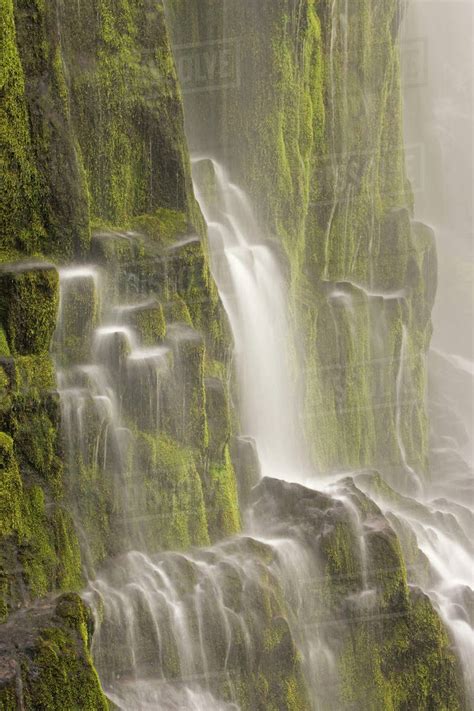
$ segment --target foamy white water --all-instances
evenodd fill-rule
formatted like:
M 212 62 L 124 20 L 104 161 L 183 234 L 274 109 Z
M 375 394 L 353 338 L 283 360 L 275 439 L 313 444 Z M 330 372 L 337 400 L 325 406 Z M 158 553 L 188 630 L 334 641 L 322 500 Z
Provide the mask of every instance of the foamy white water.
M 299 419 L 294 385 L 291 381 L 289 358 L 291 352 L 287 286 L 282 274 L 282 269 L 271 247 L 261 238 L 261 230 L 247 196 L 239 187 L 231 183 L 223 167 L 212 159 L 199 157 L 193 159 L 193 172 L 196 196 L 208 224 L 208 229 L 212 271 L 232 328 L 239 392 L 239 410 L 243 433 L 255 438 L 263 475 L 297 481 L 304 478 Z M 212 188 L 206 187 L 210 167 Z

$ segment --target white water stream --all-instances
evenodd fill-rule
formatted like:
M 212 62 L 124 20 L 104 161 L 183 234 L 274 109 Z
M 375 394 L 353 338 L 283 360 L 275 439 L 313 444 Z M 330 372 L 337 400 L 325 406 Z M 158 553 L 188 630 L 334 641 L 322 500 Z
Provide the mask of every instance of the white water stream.
M 288 295 L 280 266 L 271 246 L 260 240 L 260 229 L 247 196 L 239 187 L 231 183 L 223 167 L 214 160 L 196 157 L 193 161 L 193 173 L 196 196 L 207 223 L 212 271 L 232 329 L 238 378 L 239 408 L 243 432 L 255 438 L 263 475 L 276 477 L 291 481 L 301 480 L 303 463 L 301 439 L 298 435 L 300 425 L 294 385 L 290 379 L 289 357 L 290 353 Z

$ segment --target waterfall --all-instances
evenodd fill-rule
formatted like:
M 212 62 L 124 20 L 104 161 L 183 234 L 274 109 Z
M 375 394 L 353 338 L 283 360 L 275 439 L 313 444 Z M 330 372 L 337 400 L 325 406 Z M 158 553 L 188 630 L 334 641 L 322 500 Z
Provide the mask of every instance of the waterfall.
M 472 281 L 471 136 L 471 0 L 181 0 L 42 2 L 3 1 L 0 17 L 7 43 L 0 53 L 3 196 L 0 219 L 0 709 L 149 711 L 474 711 L 474 582 Z
M 273 246 L 261 240 L 250 202 L 217 162 L 201 158 L 194 162 L 196 191 L 208 222 L 212 269 L 232 328 L 242 431 L 256 440 L 264 477 L 254 490 L 246 513 L 243 533 L 208 547 L 177 552 L 153 552 L 158 536 L 151 513 L 147 515 L 147 491 L 141 452 L 145 442 L 141 430 L 155 437 L 171 426 L 182 439 L 186 435 L 186 363 L 180 350 L 199 342 L 199 335 L 180 322 L 168 324 L 166 333 L 150 344 L 137 316 L 157 308 L 148 287 L 135 288 L 136 275 L 128 273 L 126 282 L 106 265 L 70 267 L 60 271 L 60 309 L 56 339 L 63 426 L 72 493 L 84 475 L 107 485 L 116 554 L 97 569 L 98 550 L 88 510 L 78 494 L 73 513 L 82 542 L 89 580 L 85 595 L 97 622 L 91 651 L 105 691 L 116 707 L 124 710 L 237 709 L 265 704 L 259 675 L 270 679 L 283 700 L 289 681 L 282 677 L 276 660 L 285 659 L 285 674 L 291 673 L 291 692 L 300 708 L 333 711 L 341 708 L 343 690 L 337 661 L 342 638 L 350 634 L 351 625 L 367 624 L 381 604 L 383 592 L 377 580 L 377 562 L 366 536 L 379 515 L 348 478 L 330 482 L 319 491 L 292 482 L 306 474 L 298 434 L 297 403 L 288 369 L 289 318 L 285 279 Z M 351 566 L 344 572 L 334 569 L 334 582 L 328 576 L 328 553 L 344 536 Z M 114 246 L 117 240 L 141 239 L 136 236 L 108 233 L 97 238 Z M 203 176 L 210 168 L 215 179 L 206 195 Z M 394 536 L 381 518 L 376 530 Z M 344 590 L 332 599 L 331 588 Z
M 117 709 L 144 711 L 155 709 L 235 710 L 262 705 L 259 675 L 270 678 L 277 689 L 282 682 L 275 659 L 289 659 L 297 705 L 316 711 L 336 711 L 347 707 L 340 667 L 341 645 L 360 629 L 375 629 L 385 614 L 385 578 L 403 564 L 397 559 L 382 569 L 377 547 L 382 540 L 395 542 L 395 530 L 410 561 L 417 550 L 408 578 L 429 596 L 450 629 L 467 671 L 473 636 L 468 617 L 469 597 L 470 514 L 467 508 L 444 491 L 435 498 L 430 487 L 416 497 L 402 496 L 371 473 L 356 472 L 316 479 L 304 475 L 302 448 L 297 435 L 297 402 L 289 375 L 288 352 L 289 317 L 284 274 L 272 245 L 262 241 L 250 202 L 217 162 L 202 157 L 194 160 L 195 189 L 209 226 L 209 245 L 213 273 L 232 328 L 242 432 L 255 439 L 264 477 L 254 489 L 245 515 L 244 532 L 214 545 L 182 552 L 153 552 L 153 531 L 146 507 L 146 492 L 141 488 L 140 443 L 131 421 L 156 437 L 171 418 L 175 433 L 186 436 L 186 394 L 181 345 L 199 342 L 199 336 L 180 322 L 168 325 L 166 336 L 148 344 L 135 316 L 157 307 L 146 287 L 138 293 L 113 289 L 114 275 L 98 266 L 68 268 L 60 272 L 61 296 L 56 342 L 63 420 L 71 477 L 80 477 L 83 469 L 108 480 L 117 550 L 122 552 L 95 571 L 94 542 L 79 506 L 74 514 L 86 554 L 89 583 L 84 595 L 94 613 L 96 624 L 92 654 L 106 693 Z M 329 302 L 344 306 L 352 342 L 357 338 L 354 294 L 358 294 L 372 311 L 370 343 L 382 360 L 387 329 L 384 307 L 405 301 L 404 291 L 374 292 L 349 281 L 331 287 Z M 406 335 L 403 331 L 395 394 L 400 453 L 407 472 L 401 424 L 406 388 Z M 77 344 L 68 313 L 78 301 L 82 304 L 82 332 L 89 344 Z M 332 560 L 333 545 L 347 556 L 343 570 Z M 113 233 L 100 239 L 117 240 Z
M 61 299 L 56 344 L 63 421 L 72 491 L 85 472 L 92 481 L 105 481 L 115 547 L 104 556 L 89 526 L 91 512 L 81 510 L 80 496 L 73 513 L 86 557 L 88 584 L 84 596 L 94 612 L 96 628 L 91 651 L 104 689 L 115 707 L 124 711 L 231 710 L 280 707 L 326 711 L 364 707 L 365 699 L 356 701 L 346 691 L 358 669 L 356 657 L 382 641 L 375 657 L 380 668 L 391 666 L 384 647 L 397 649 L 399 628 L 391 629 L 390 620 L 406 620 L 408 628 L 421 590 L 436 608 L 449 629 L 465 670 L 467 689 L 472 689 L 468 662 L 474 651 L 474 637 L 469 612 L 474 584 L 470 576 L 472 513 L 463 500 L 464 469 L 446 485 L 437 478 L 421 488 L 422 474 L 410 460 L 404 416 L 411 403 L 410 337 L 402 315 L 409 310 L 407 288 L 370 288 L 354 281 L 328 282 L 329 239 L 344 176 L 333 152 L 333 192 L 326 235 L 323 293 L 335 334 L 337 378 L 357 384 L 362 367 L 372 371 L 357 392 L 368 406 L 387 399 L 396 440 L 395 477 L 364 470 L 316 475 L 305 452 L 301 405 L 292 375 L 295 370 L 292 317 L 284 256 L 274 241 L 264 236 L 255 206 L 242 188 L 233 183 L 225 166 L 210 156 L 198 154 L 192 160 L 194 191 L 206 222 L 211 270 L 232 331 L 235 377 L 232 392 L 241 435 L 255 441 L 262 474 L 243 513 L 243 531 L 211 546 L 208 537 L 186 531 L 179 550 L 169 550 L 165 531 L 176 523 L 168 520 L 158 530 L 147 499 L 166 495 L 146 473 L 142 450 L 153 450 L 155 440 L 171 432 L 179 442 L 186 442 L 193 396 L 186 350 L 200 347 L 203 338 L 179 317 L 149 339 L 141 327 L 141 315 L 157 310 L 153 286 L 146 281 L 161 267 L 153 261 L 145 276 L 131 272 L 117 279 L 110 265 L 73 266 L 61 271 Z M 348 122 L 349 3 L 336 18 L 337 0 L 332 3 L 329 68 L 333 107 L 330 115 L 333 149 L 336 141 L 336 83 L 342 81 L 343 123 Z M 102 242 L 140 244 L 141 234 L 110 232 L 95 237 Z M 204 501 L 198 474 L 188 503 L 196 512 L 195 530 Z M 392 362 L 389 340 L 394 322 L 401 323 L 397 364 Z M 368 673 L 369 708 L 381 708 L 384 698 Z M 81 304 L 83 323 L 73 328 L 68 310 Z M 344 75 L 336 79 L 336 59 L 342 50 Z M 191 234 L 171 247 L 177 250 L 197 238 Z M 345 217 L 346 233 L 352 189 L 349 185 Z M 410 637 L 402 639 L 411 664 Z M 390 372 L 392 393 L 382 392 Z M 406 572 L 399 541 L 409 566 Z
M 260 239 L 261 231 L 246 194 L 230 181 L 223 167 L 214 160 L 197 157 L 193 159 L 195 192 L 208 225 L 212 269 L 232 330 L 238 379 L 239 407 L 243 433 L 255 439 L 263 474 L 291 481 L 303 479 L 303 459 L 299 431 L 301 427 L 288 360 L 291 353 L 288 298 L 281 267 L 274 252 L 274 247 Z

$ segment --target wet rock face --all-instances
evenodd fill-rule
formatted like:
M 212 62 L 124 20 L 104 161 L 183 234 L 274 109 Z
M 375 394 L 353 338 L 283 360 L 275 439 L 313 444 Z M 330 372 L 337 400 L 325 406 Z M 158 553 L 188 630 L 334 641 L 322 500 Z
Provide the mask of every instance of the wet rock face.
M 403 699 L 416 698 L 421 709 L 440 704 L 462 710 L 465 704 L 458 661 L 452 656 L 451 643 L 439 617 L 428 597 L 416 588 L 408 586 L 404 559 L 397 535 L 377 505 L 347 478 L 321 492 L 273 479 L 265 479 L 252 490 L 250 521 L 257 535 L 259 531 L 266 537 L 295 540 L 308 556 L 302 576 L 283 585 L 286 600 L 294 611 L 295 600 L 291 591 L 302 590 L 303 599 L 298 603 L 304 612 L 303 624 L 311 628 L 320 645 L 338 661 L 336 679 L 329 672 L 322 692 L 322 707 L 329 706 L 337 698 L 341 708 L 347 705 L 354 709 L 379 708 L 405 708 Z M 318 685 L 318 671 L 306 671 L 306 682 Z M 293 620 L 292 633 L 299 636 Z M 466 594 L 459 590 L 460 601 Z
M 2 522 L 0 529 L 0 619 L 5 620 L 8 612 L 56 589 L 70 589 L 79 585 L 82 580 L 78 542 L 70 514 L 60 503 L 63 491 L 63 469 L 58 432 L 60 420 L 54 367 L 49 350 L 56 323 L 59 299 L 59 278 L 57 268 L 45 261 L 22 261 L 0 265 L 0 332 L 3 337 L 1 360 L 0 445 L 1 452 L 0 507 Z
M 429 599 L 418 590 L 407 585 L 403 560 L 396 535 L 378 507 L 347 478 L 323 493 L 268 477 L 253 489 L 248 535 L 230 538 L 209 548 L 180 553 L 164 553 L 150 557 L 131 552 L 109 562 L 87 590 L 86 599 L 93 606 L 97 623 L 93 651 L 107 694 L 124 708 L 151 702 L 175 708 L 182 704 L 184 690 L 202 701 L 209 694 L 209 708 L 226 708 L 226 703 L 236 703 L 246 711 L 269 708 L 307 711 L 316 697 L 322 709 L 351 708 L 358 710 L 386 708 L 404 710 L 411 699 L 416 699 L 417 708 L 464 709 L 456 662 L 451 653 L 449 640 Z
M 108 695 L 123 709 L 153 701 L 157 708 L 179 708 L 192 693 L 201 704 L 208 694 L 210 708 L 227 708 L 226 702 L 247 710 L 272 708 L 309 710 L 311 706 L 305 689 L 297 645 L 289 625 L 279 580 L 267 566 L 273 556 L 272 548 L 262 542 L 244 537 L 231 539 L 212 548 L 180 554 L 166 553 L 150 558 L 133 552 L 113 561 L 89 587 L 86 596 L 98 615 L 98 625 L 93 645 L 94 656 Z M 288 698 L 292 693 L 297 705 L 291 706 Z M 114 591 L 123 591 L 117 598 Z
M 109 705 L 101 689 L 90 655 L 90 644 L 93 631 L 93 622 L 90 611 L 76 594 L 63 595 L 57 602 L 18 613 L 6 624 L 0 628 L 0 708 L 4 711 L 16 711 L 20 709 L 48 709 L 54 711 L 67 708 L 73 711 L 106 711 Z
M 255 440 L 250 437 L 240 436 L 234 438 L 231 442 L 231 454 L 235 469 L 239 494 L 239 502 L 242 510 L 245 510 L 251 499 L 253 487 L 257 485 L 261 478 L 261 468 L 256 447 Z
M 428 424 L 425 411 L 425 354 L 431 334 L 430 316 L 436 284 L 436 258 L 433 237 L 428 228 L 411 222 L 413 197 L 405 174 L 398 39 L 396 35 L 403 12 L 399 1 L 342 3 L 308 0 L 297 5 L 286 0 L 242 0 L 238 3 L 217 3 L 212 0 L 168 0 L 170 28 L 176 47 L 177 68 L 183 72 L 185 110 L 189 112 L 190 140 L 196 153 L 212 155 L 230 168 L 232 180 L 251 195 L 261 223 L 261 234 L 270 235 L 284 248 L 288 271 L 291 318 L 302 341 L 298 371 L 307 375 L 303 408 L 308 447 L 320 472 L 370 467 L 381 468 L 396 480 L 401 470 L 427 473 Z M 206 46 L 218 37 L 231 53 L 236 37 L 239 74 L 235 81 L 209 92 L 192 90 L 183 46 Z M 354 288 L 345 290 L 345 298 L 329 305 L 326 282 L 356 285 L 379 295 L 364 296 Z M 202 164 L 202 180 L 211 205 L 216 191 L 208 165 Z M 399 303 L 387 302 L 383 297 L 399 290 Z M 401 359 L 401 329 L 406 328 L 406 348 Z M 395 392 L 398 365 L 402 386 Z
M 0 265 L 0 317 L 11 353 L 23 355 L 40 355 L 48 351 L 56 323 L 59 294 L 59 277 L 56 269 L 52 264 L 20 262 L 15 264 Z
M 226 507 L 232 508 L 232 533 L 239 525 L 232 466 L 222 443 L 208 457 L 204 370 L 213 368 L 222 377 L 230 341 L 224 329 L 220 303 L 210 275 L 203 243 L 204 227 L 192 191 L 181 103 L 161 2 L 82 3 L 66 7 L 54 0 L 38 3 L 5 1 L 0 21 L 5 37 L 0 56 L 4 101 L 0 115 L 5 179 L 0 199 L 0 442 L 5 472 L 0 481 L 0 511 L 5 512 L 0 529 L 0 618 L 54 591 L 81 588 L 84 566 L 91 570 L 99 560 L 130 546 L 129 531 L 123 532 L 126 515 L 152 523 L 145 543 L 154 549 L 209 543 L 204 497 L 210 501 L 218 485 L 205 477 L 212 464 L 220 476 L 214 476 L 229 501 L 212 506 L 216 519 Z M 101 391 L 98 371 L 81 367 L 100 357 L 95 336 L 104 311 L 113 305 L 133 307 L 125 313 L 107 316 L 123 325 L 122 334 L 109 333 L 108 364 L 123 416 L 118 438 L 111 435 L 109 392 Z M 172 364 L 171 342 L 161 370 L 157 365 L 168 323 L 185 324 L 196 337 L 180 347 L 183 393 L 162 375 Z M 101 274 L 107 273 L 106 296 L 101 304 L 98 286 Z M 140 444 L 132 457 L 126 443 L 134 436 Z M 119 472 L 119 494 L 113 490 L 111 472 Z M 138 490 L 124 503 L 125 484 Z M 125 330 L 137 336 L 133 355 Z M 67 448 L 67 436 L 80 440 L 77 448 Z M 56 388 L 69 391 L 59 406 Z M 129 475 L 132 465 L 139 469 L 135 480 Z

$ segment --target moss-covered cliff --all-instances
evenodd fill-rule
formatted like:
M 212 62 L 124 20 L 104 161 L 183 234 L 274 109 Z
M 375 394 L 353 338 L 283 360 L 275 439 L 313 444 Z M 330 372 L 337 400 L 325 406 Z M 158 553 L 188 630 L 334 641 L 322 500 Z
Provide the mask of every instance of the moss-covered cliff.
M 189 2 L 169 0 L 166 5 L 183 86 L 191 149 L 221 161 L 250 196 L 261 217 L 262 239 L 273 238 L 278 255 L 284 246 L 295 329 L 288 351 L 296 385 L 305 396 L 300 419 L 317 470 L 326 472 L 376 467 L 399 489 L 413 493 L 427 477 L 428 426 L 425 408 L 425 357 L 431 334 L 430 314 L 436 289 L 436 253 L 432 231 L 412 221 L 412 193 L 406 178 L 402 126 L 398 33 L 403 4 L 396 0 L 344 2 L 323 0 L 220 1 Z M 327 593 L 333 600 L 334 619 L 343 621 L 337 630 L 350 629 L 350 642 L 340 658 L 339 672 L 345 681 L 340 707 L 377 708 L 430 707 L 464 708 L 465 701 L 450 674 L 431 644 L 440 632 L 446 651 L 450 643 L 430 602 L 414 590 L 370 608 L 364 621 L 350 619 L 350 580 L 359 573 L 353 533 L 336 527 L 329 551 Z M 374 530 L 367 555 L 378 557 L 376 590 L 393 584 L 404 587 L 403 574 L 391 581 L 391 573 L 404 567 L 400 547 L 393 532 L 379 542 Z M 217 73 L 225 49 L 236 64 L 231 78 Z M 426 652 L 425 661 L 418 666 L 412 661 Z M 359 504 L 370 517 L 370 505 Z M 396 682 L 395 666 L 403 682 Z M 324 594 L 318 609 L 325 610 Z M 436 687 L 442 677 L 443 692 Z
M 185 416 L 170 405 L 165 427 L 168 443 L 144 432 L 137 412 L 126 413 L 127 424 L 138 432 L 137 467 L 147 473 L 138 486 L 155 487 L 155 508 L 149 498 L 146 514 L 166 529 L 160 536 L 150 535 L 155 547 L 207 542 L 210 536 L 204 507 L 200 533 L 187 533 L 195 504 L 190 491 L 197 485 L 202 506 L 210 506 L 212 537 L 239 528 L 233 469 L 228 455 L 229 427 L 215 437 L 210 449 L 207 422 L 205 377 L 224 377 L 229 338 L 207 262 L 203 223 L 193 198 L 183 123 L 181 101 L 161 3 L 88 2 L 68 7 L 56 2 L 9 2 L 1 6 L 6 40 L 2 62 L 2 158 L 6 179 L 2 185 L 2 353 L 3 381 L 2 424 L 7 475 L 3 493 L 8 511 L 3 533 L 7 543 L 3 587 L 7 607 L 52 590 L 80 585 L 81 568 L 77 536 L 68 511 L 72 511 L 92 553 L 92 564 L 120 548 L 111 518 L 120 519 L 124 512 L 114 509 L 112 484 L 85 451 L 71 453 L 71 443 L 58 437 L 59 415 L 53 366 L 49 353 L 58 313 L 59 291 L 57 270 L 41 260 L 48 256 L 61 265 L 70 260 L 94 261 L 104 273 L 103 303 L 90 279 L 80 279 L 68 292 L 61 288 L 60 341 L 54 347 L 60 368 L 89 361 L 92 333 L 110 303 L 152 299 L 155 306 L 131 312 L 132 326 L 145 347 L 164 341 L 168 324 L 181 323 L 202 333 L 205 339 L 184 344 L 175 355 L 184 374 L 186 425 L 178 426 L 177 419 Z M 89 412 L 89 453 L 97 443 L 99 422 Z M 168 500 L 160 498 L 168 480 L 172 488 Z M 169 516 L 182 517 L 168 528 L 164 523 Z M 23 261 L 34 256 L 36 264 Z
M 0 195 L 0 296 L 1 452 L 0 509 L 1 513 L 0 610 L 2 621 L 15 609 L 59 590 L 81 589 L 85 567 L 89 573 L 107 556 L 139 544 L 123 521 L 134 513 L 124 509 L 110 472 L 103 470 L 92 452 L 100 443 L 100 422 L 92 406 L 86 414 L 85 447 L 78 452 L 64 428 L 64 404 L 61 414 L 55 365 L 63 370 L 90 361 L 94 330 L 112 302 L 150 300 L 153 305 L 131 313 L 131 325 L 144 348 L 164 342 L 170 324 L 177 324 L 200 336 L 179 346 L 168 387 L 167 405 L 159 436 L 143 426 L 143 414 L 130 406 L 123 423 L 132 429 L 137 443 L 126 473 L 147 526 L 147 545 L 153 549 L 208 543 L 209 539 L 236 532 L 240 526 L 234 470 L 229 455 L 230 428 L 227 404 L 222 413 L 228 424 L 209 436 L 206 403 L 207 378 L 213 376 L 227 401 L 226 359 L 230 340 L 215 287 L 209 275 L 202 219 L 193 197 L 179 92 L 161 2 L 90 1 L 66 5 L 55 1 L 5 0 L 0 7 L 2 42 L 0 61 L 0 133 L 2 180 Z M 57 267 L 76 262 L 97 263 L 103 284 L 102 303 L 91 279 L 78 279 L 69 290 L 59 280 Z M 174 405 L 173 383 L 184 382 L 183 403 Z M 33 692 L 24 702 L 27 708 L 41 707 Z

